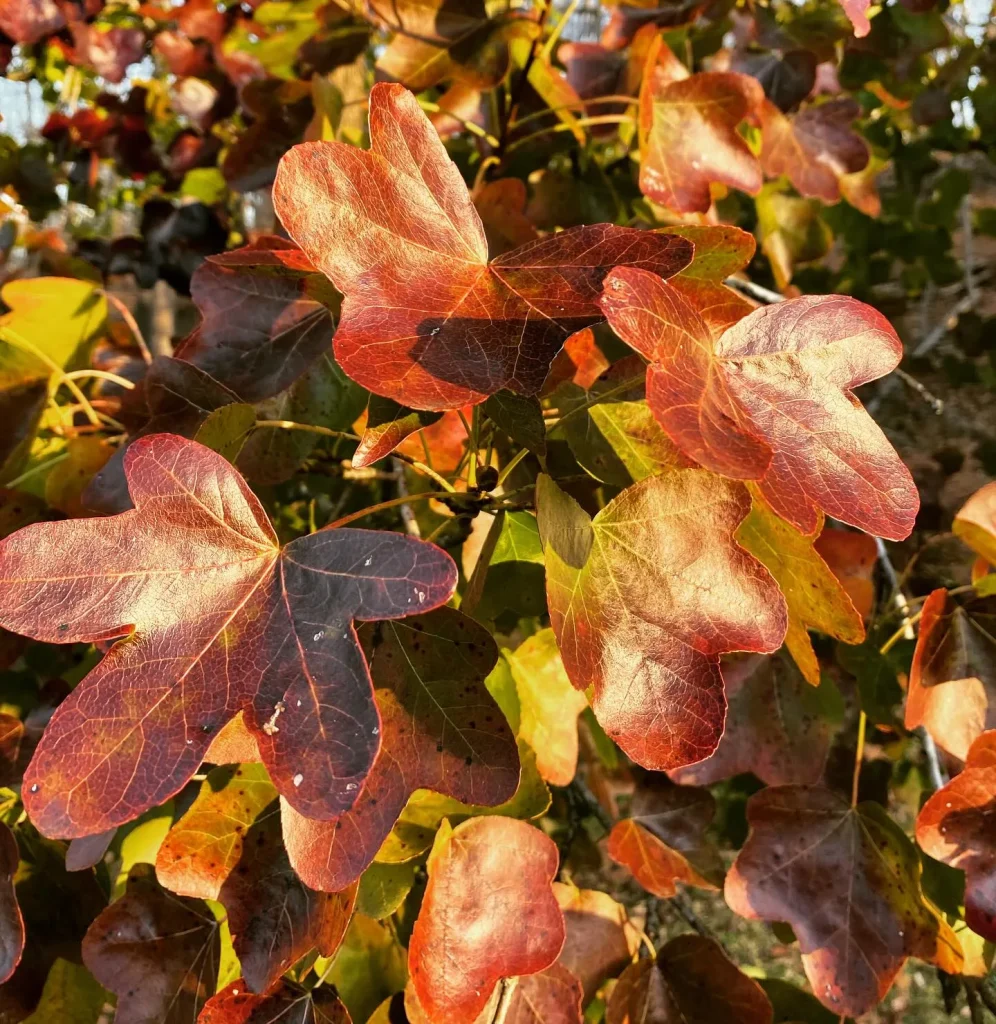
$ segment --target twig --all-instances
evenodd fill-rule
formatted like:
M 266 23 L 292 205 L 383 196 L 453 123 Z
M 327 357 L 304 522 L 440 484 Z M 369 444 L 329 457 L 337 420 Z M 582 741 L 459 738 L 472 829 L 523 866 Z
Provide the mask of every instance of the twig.
M 927 404 L 930 405 L 933 411 L 937 415 L 942 415 L 944 412 L 944 402 L 927 389 L 921 382 L 898 366 L 893 373 L 909 387 L 920 395 Z
M 407 534 L 412 537 L 421 538 L 421 532 L 414 512 L 408 503 L 399 506 L 399 511 Z M 396 474 L 396 490 L 400 498 L 408 498 L 410 495 L 404 475 L 401 461 L 393 456 L 390 463 Z
M 518 977 L 502 978 L 502 991 L 492 1020 L 492 1024 L 505 1024 L 512 1004 L 512 1000 L 518 981 Z
M 771 290 L 745 279 L 736 277 L 725 278 L 724 284 L 758 301 L 768 304 L 772 304 L 785 301 L 785 297 L 779 293 Z
M 103 294 L 106 300 L 112 304 L 121 316 L 131 332 L 144 360 L 147 364 L 152 362 L 153 357 L 142 332 L 137 322 L 125 303 L 116 295 L 103 288 Z

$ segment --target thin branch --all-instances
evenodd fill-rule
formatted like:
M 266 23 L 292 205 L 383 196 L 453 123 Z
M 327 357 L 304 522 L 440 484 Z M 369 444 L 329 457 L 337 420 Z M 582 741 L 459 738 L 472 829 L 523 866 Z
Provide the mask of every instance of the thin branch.
M 728 286 L 760 302 L 767 304 L 772 304 L 785 301 L 785 297 L 779 293 L 766 288 L 746 279 L 737 277 L 729 277 L 723 282 Z
M 141 352 L 144 361 L 148 364 L 152 362 L 153 357 L 142 332 L 132 313 L 121 299 L 106 289 L 102 289 L 102 292 L 106 300 L 111 303 L 121 316 L 131 332 L 134 339 Z
M 410 502 L 434 499 L 445 499 L 451 497 L 450 492 L 441 491 L 439 492 L 422 492 L 397 498 L 382 502 L 350 514 L 326 525 L 322 530 L 328 530 L 338 528 L 356 520 L 386 509 L 397 507 Z
M 407 535 L 417 538 L 421 538 L 421 532 L 413 510 L 408 503 L 399 506 L 400 513 Z M 411 496 L 407 486 L 401 461 L 395 457 L 391 457 L 391 464 L 396 473 L 396 488 L 399 498 L 407 498 Z
M 502 987 L 502 991 L 492 1020 L 492 1024 L 505 1024 L 512 1004 L 512 1000 L 518 981 L 518 977 L 504 978 L 501 983 Z

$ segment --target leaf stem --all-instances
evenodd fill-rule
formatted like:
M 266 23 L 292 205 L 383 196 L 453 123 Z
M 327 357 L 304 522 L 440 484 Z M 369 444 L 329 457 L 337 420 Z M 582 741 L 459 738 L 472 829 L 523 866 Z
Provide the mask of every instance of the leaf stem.
M 435 499 L 444 499 L 450 497 L 451 492 L 443 491 L 436 492 L 422 492 L 391 499 L 368 507 L 359 511 L 352 513 L 326 525 L 322 530 L 328 530 L 338 528 L 356 520 L 380 511 L 417 501 Z
M 518 466 L 529 453 L 529 449 L 523 447 L 506 465 L 500 472 L 496 486 L 501 486 L 514 469 Z
M 50 460 L 36 465 L 5 484 L 4 487 L 11 489 L 15 489 L 23 483 L 34 476 L 66 460 L 69 456 L 69 452 L 63 452 Z
M 635 123 L 635 119 L 630 115 L 600 115 L 598 116 L 577 119 L 571 124 L 564 123 L 546 127 L 523 137 L 517 139 L 505 148 L 506 154 L 535 139 L 547 134 L 563 132 L 567 131 L 572 132 L 578 128 L 586 127 L 604 124 L 620 124 Z
M 500 144 L 498 139 L 476 123 L 469 121 L 431 101 L 420 100 L 420 106 L 427 112 L 441 114 L 458 122 L 465 130 L 487 142 L 492 147 L 497 148 Z
M 851 807 L 857 807 L 860 776 L 863 761 L 867 724 L 867 714 L 862 710 L 859 719 L 856 753 L 852 783 Z
M 569 103 L 548 107 L 542 110 L 524 116 L 513 123 L 511 127 L 516 128 L 545 116 L 564 110 L 580 108 L 584 109 L 591 105 L 615 103 L 615 104 L 624 103 L 628 105 L 635 105 L 638 101 L 637 97 L 622 95 L 611 95 L 607 96 L 575 101 Z
M 547 429 L 547 436 L 553 434 L 563 423 L 587 410 L 593 406 L 598 404 L 637 385 L 645 380 L 645 373 L 638 376 L 629 378 L 618 385 L 604 392 L 600 392 L 594 397 L 589 399 L 584 403 L 568 411 Z
M 152 362 L 153 357 L 142 332 L 137 322 L 125 303 L 117 296 L 106 289 L 101 289 L 105 299 L 113 305 L 130 330 L 141 352 L 143 360 L 148 364 Z
M 82 369 L 64 374 L 67 380 L 73 380 L 91 378 L 103 379 L 115 384 L 127 390 L 133 390 L 135 387 L 135 383 L 125 378 L 110 372 L 97 369 Z

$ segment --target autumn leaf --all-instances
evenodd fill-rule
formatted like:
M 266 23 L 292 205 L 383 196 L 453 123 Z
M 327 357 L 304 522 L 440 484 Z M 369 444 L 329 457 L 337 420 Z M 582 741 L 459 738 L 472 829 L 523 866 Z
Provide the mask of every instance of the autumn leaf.
M 907 730 L 924 726 L 940 748 L 965 761 L 972 743 L 985 731 L 996 726 L 996 671 L 993 664 L 996 651 L 996 602 L 991 598 L 976 599 L 961 605 L 942 588 L 932 592 L 923 604 L 906 700 L 905 722 Z
M 710 184 L 719 182 L 755 195 L 763 185 L 760 164 L 736 129 L 742 120 L 764 101 L 763 89 L 754 78 L 731 72 L 699 72 L 691 75 L 659 36 L 649 52 L 639 98 L 640 188 L 649 199 L 679 213 L 706 212 L 711 204 Z
M 526 215 L 528 192 L 524 182 L 517 178 L 501 178 L 483 184 L 475 190 L 473 197 L 475 207 L 481 219 L 487 240 L 488 249 L 492 256 L 497 256 L 537 239 L 540 233 Z
M 299 988 L 284 980 L 279 980 L 264 993 L 257 995 L 247 990 L 244 981 L 234 981 L 208 1000 L 196 1021 L 200 1024 L 297 1024 L 351 1024 L 351 1017 L 332 986 L 321 986 L 307 991 Z
M 219 923 L 204 902 L 171 895 L 157 884 L 151 865 L 137 864 L 130 872 L 126 894 L 102 912 L 92 924 L 82 943 L 83 962 L 97 980 L 118 996 L 115 1020 L 118 1024 L 186 1024 L 195 1018 L 215 989 L 220 957 Z
M 585 1019 L 582 1010 L 583 993 L 580 981 L 565 967 L 558 962 L 545 970 L 519 978 L 512 994 L 506 1020 L 508 1024 L 584 1024 Z
M 884 997 L 909 955 L 918 957 L 957 974 L 962 964 L 961 947 L 953 931 L 923 895 L 920 883 L 920 864 L 911 842 L 878 804 L 866 802 L 853 809 L 833 792 L 822 788 L 792 785 L 761 790 L 747 803 L 751 833 L 726 878 L 725 897 L 733 911 L 751 919 L 789 922 L 798 938 L 806 974 L 817 998 L 834 1013 L 860 1016 Z
M 389 455 L 409 436 L 438 421 L 442 414 L 422 412 L 405 408 L 392 400 L 373 395 L 369 400 L 366 420 L 357 449 L 351 459 L 352 465 L 358 468 L 364 468 Z
M 733 533 L 748 513 L 749 498 L 742 486 L 698 470 L 666 472 L 633 485 L 604 507 L 593 521 L 547 477 L 540 477 L 537 489 L 538 520 L 546 551 L 547 591 L 551 620 L 568 675 L 579 690 L 594 685 L 593 711 L 602 727 L 637 763 L 662 771 L 700 760 L 714 751 L 723 731 L 725 704 L 718 655 L 734 650 L 773 651 L 780 645 L 786 629 L 785 604 L 768 571 L 734 541 Z
M 499 817 L 474 818 L 452 829 L 443 826 L 428 862 L 429 880 L 409 947 L 409 969 L 418 1000 L 434 1024 L 471 1024 L 485 1005 L 500 978 L 534 974 L 554 964 L 565 941 L 564 919 L 551 888 L 559 860 L 555 844 L 540 831 L 521 821 Z
M 726 956 L 715 941 L 699 935 L 687 934 L 672 939 L 659 951 L 656 959 L 645 959 L 627 968 L 612 991 L 606 1011 L 606 1024 L 670 1024 L 679 1020 L 684 1024 L 712 1024 L 720 1020 L 728 1020 L 737 1024 L 771 1024 L 773 1017 L 771 1004 L 759 985 L 740 971 Z
M 901 540 L 911 532 L 919 499 L 911 476 L 883 434 L 853 395 L 852 388 L 889 373 L 902 357 L 902 345 L 887 319 L 871 307 L 845 296 L 807 296 L 758 309 L 714 339 L 704 319 L 669 284 L 644 271 L 620 267 L 607 278 L 602 305 L 614 331 L 651 361 L 647 379 L 648 402 L 667 433 L 683 452 L 709 470 L 737 479 L 756 480 L 772 510 L 807 535 L 816 532 L 819 511 L 887 539 Z
M 955 516 L 952 529 L 957 536 L 991 565 L 996 565 L 996 482 L 985 485 L 972 495 Z
M 840 0 L 842 8 L 852 24 L 855 37 L 860 38 L 867 36 L 871 29 L 867 11 L 871 5 L 871 0 Z
M 25 944 L 25 926 L 15 891 L 14 880 L 18 870 L 20 856 L 16 839 L 7 824 L 0 822 L 0 983 L 6 982 L 13 974 L 21 959 Z
M 791 783 L 816 784 L 821 781 L 828 756 L 833 722 L 841 711 L 839 695 L 827 681 L 815 689 L 802 676 L 796 665 L 781 653 L 773 656 L 752 656 L 724 661 L 722 669 L 728 706 L 726 728 L 717 750 L 708 758 L 696 764 L 674 770 L 669 774 L 674 781 L 686 786 L 707 786 L 745 772 L 751 772 L 768 785 L 777 786 Z
M 291 862 L 304 882 L 317 890 L 336 891 L 354 881 L 371 863 L 414 791 L 428 788 L 466 802 L 499 804 L 514 794 L 519 777 L 519 760 L 513 733 L 483 683 L 499 655 L 488 631 L 461 612 L 447 608 L 400 623 L 363 627 L 360 634 L 376 690 L 382 725 L 382 747 L 355 806 L 335 821 L 314 821 L 285 805 L 283 831 Z
M 872 615 L 875 599 L 874 571 L 878 560 L 878 551 L 875 539 L 865 534 L 826 526 L 815 540 L 814 548 L 840 582 L 862 620 L 866 620 Z
M 294 147 L 282 160 L 272 195 L 280 220 L 312 261 L 345 296 L 335 340 L 336 357 L 346 373 L 369 390 L 417 410 L 450 409 L 478 402 L 503 388 L 531 395 L 540 391 L 553 358 L 570 335 L 603 319 L 596 302 L 603 277 L 613 265 L 641 266 L 668 277 L 690 261 L 692 248 L 685 240 L 605 224 L 568 230 L 508 252 L 489 263 L 483 226 L 462 178 L 414 97 L 400 86 L 377 84 L 370 94 L 371 150 L 364 152 L 336 142 L 313 142 Z
M 573 885 L 556 882 L 552 887 L 565 919 L 566 939 L 558 961 L 582 982 L 585 1001 L 591 998 L 605 980 L 616 975 L 636 957 L 641 944 L 640 933 L 629 921 L 625 907 L 605 893 L 595 890 L 579 889 Z
M 818 104 L 810 104 L 794 115 L 786 116 L 772 103 L 764 100 L 759 109 L 762 137 L 761 164 L 769 177 L 786 176 L 801 195 L 820 199 L 827 203 L 836 203 L 841 197 L 841 177 L 862 171 L 870 161 L 868 145 L 850 126 L 860 112 L 859 103 L 849 98 L 837 98 Z
M 517 689 L 521 710 L 520 724 L 518 734 L 536 752 L 538 768 L 542 777 L 553 785 L 566 786 L 574 776 L 578 758 L 578 734 L 577 717 L 588 705 L 584 695 L 573 688 L 564 668 L 552 629 L 545 629 L 528 638 L 513 652 L 505 652 Z
M 776 286 L 785 291 L 799 265 L 818 260 L 829 254 L 835 236 L 822 216 L 823 205 L 818 201 L 797 196 L 785 179 L 765 183 L 756 200 L 759 236 L 763 252 L 769 258 Z
M 55 0 L 0 0 L 0 29 L 18 43 L 30 45 L 61 29 L 65 24 L 65 17 L 62 9 Z
M 865 638 L 864 625 L 845 589 L 816 550 L 814 543 L 823 529 L 823 514 L 818 512 L 815 536 L 805 536 L 776 515 L 757 489 L 751 485 L 752 510 L 737 532 L 737 541 L 765 565 L 776 581 L 786 600 L 789 622 L 785 643 L 805 679 L 814 687 L 820 684 L 820 666 L 808 634 L 809 630 L 818 631 L 849 644 L 860 644 Z
M 69 837 L 93 834 L 124 822 L 176 793 L 197 769 L 217 731 L 240 710 L 277 787 L 293 806 L 316 816 L 333 817 L 352 806 L 380 746 L 380 724 L 368 672 L 351 620 L 409 615 L 442 604 L 453 591 L 457 571 L 448 556 L 431 545 L 392 533 L 345 529 L 321 531 L 280 548 L 262 506 L 224 458 L 191 441 L 170 435 L 151 435 L 132 444 L 124 460 L 134 510 L 110 518 L 34 524 L 0 543 L 0 621 L 8 628 L 53 643 L 118 640 L 84 682 L 57 709 L 26 773 L 24 795 L 31 819 L 46 834 Z
M 989 731 L 982 734 L 972 743 L 962 772 L 932 795 L 922 808 L 916 821 L 916 840 L 920 847 L 930 856 L 965 872 L 965 921 L 971 929 L 988 940 L 996 940 L 996 851 L 994 847 L 991 821 L 996 790 L 996 732 Z
M 402 82 L 416 93 L 444 81 L 453 80 L 481 89 L 493 88 L 503 80 L 509 69 L 508 43 L 516 35 L 536 32 L 531 20 L 509 14 L 489 19 L 484 0 L 473 0 L 457 5 L 439 0 L 420 2 L 403 0 L 354 0 L 354 6 L 375 24 L 394 33 L 394 37 L 378 60 L 377 68 L 391 79 Z
M 676 882 L 714 891 L 723 878 L 723 866 L 716 847 L 705 835 L 715 813 L 715 802 L 707 790 L 671 784 L 665 777 L 652 777 L 639 784 L 634 794 L 629 818 L 614 824 L 608 839 L 607 850 L 612 859 L 628 868 L 643 888 L 661 898 L 671 898 L 677 893 Z

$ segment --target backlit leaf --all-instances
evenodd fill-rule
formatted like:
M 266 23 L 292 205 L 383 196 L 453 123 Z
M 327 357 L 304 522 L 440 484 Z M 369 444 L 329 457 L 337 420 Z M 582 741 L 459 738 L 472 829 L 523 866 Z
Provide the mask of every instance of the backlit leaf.
M 99 1024 L 104 1007 L 108 999 L 108 994 L 86 968 L 70 961 L 61 958 L 56 960 L 49 972 L 41 998 L 33 1014 L 23 1024 Z
M 733 533 L 748 512 L 749 498 L 742 486 L 698 470 L 668 472 L 633 485 L 604 507 L 593 521 L 547 478 L 541 476 L 537 490 L 538 518 L 546 549 L 547 591 L 552 623 L 569 677 L 579 690 L 594 685 L 592 705 L 601 727 L 638 763 L 662 771 L 700 760 L 713 752 L 722 734 L 726 707 L 718 655 L 734 650 L 772 651 L 780 645 L 786 626 L 785 605 L 768 571 L 734 541 Z
M 643 960 L 627 968 L 610 996 L 606 1014 L 606 1024 L 709 1024 L 722 1020 L 744 1024 L 771 1024 L 772 1007 L 760 986 L 730 962 L 715 941 L 699 935 L 688 934 L 672 939 L 659 951 L 656 960 Z
M 700 314 L 667 283 L 644 271 L 620 267 L 607 278 L 603 307 L 616 333 L 652 361 L 647 376 L 648 401 L 666 431 L 682 451 L 708 469 L 738 479 L 758 480 L 761 492 L 776 513 L 807 535 L 816 532 L 819 508 L 838 519 L 890 539 L 903 539 L 911 532 L 919 498 L 909 473 L 878 426 L 853 396 L 852 388 L 889 373 L 902 356 L 902 345 L 887 319 L 871 307 L 845 296 L 807 296 L 758 309 L 715 338 Z
M 965 872 L 965 920 L 970 928 L 986 939 L 996 940 L 996 849 L 993 844 L 992 817 L 996 795 L 996 732 L 982 733 L 972 744 L 963 771 L 929 798 L 921 810 L 916 823 L 916 841 L 927 854 Z
M 372 395 L 368 406 L 367 419 L 358 446 L 351 460 L 354 467 L 362 468 L 370 465 L 394 451 L 410 435 L 440 420 L 440 413 L 420 412 L 403 407 L 392 400 Z
M 559 867 L 556 846 L 542 832 L 523 822 L 502 817 L 483 817 L 440 832 L 430 858 L 428 884 L 409 947 L 409 969 L 418 1000 L 434 1024 L 471 1024 L 485 1005 L 500 978 L 536 974 L 554 963 L 565 941 L 564 920 L 550 885 Z
M 100 914 L 87 933 L 82 946 L 84 963 L 100 983 L 117 995 L 116 1024 L 189 1024 L 215 990 L 220 954 L 219 923 L 203 901 L 173 896 L 158 885 L 151 865 L 140 864 L 131 869 L 126 894 Z
M 806 974 L 818 999 L 835 1013 L 858 1016 L 882 1000 L 908 957 L 917 956 L 951 972 L 959 972 L 963 956 L 956 936 L 920 890 L 920 864 L 911 842 L 879 805 L 867 801 L 854 809 L 830 790 L 794 785 L 766 789 L 753 796 L 747 805 L 751 833 L 726 878 L 725 896 L 730 907 L 741 915 L 759 920 L 789 922 L 798 938 Z
M 513 795 L 520 773 L 515 741 L 504 717 L 483 684 L 497 658 L 497 649 L 487 630 L 457 610 L 441 609 L 433 614 L 390 625 L 364 627 L 360 634 L 375 684 L 382 725 L 382 749 L 354 807 L 335 821 L 315 821 L 284 805 L 284 835 L 291 861 L 305 883 L 317 889 L 335 891 L 354 881 L 370 864 L 414 791 L 426 788 L 472 803 L 500 803 Z
M 752 487 L 752 510 L 738 530 L 737 540 L 770 571 L 786 599 L 789 621 L 785 643 L 806 680 L 816 687 L 820 681 L 820 667 L 807 630 L 818 631 L 850 644 L 860 644 L 865 638 L 864 626 L 846 591 L 813 546 L 816 537 L 804 535 L 775 514 L 758 490 Z M 818 513 L 816 534 L 823 531 L 823 515 Z
M 706 212 L 711 204 L 710 184 L 719 182 L 755 195 L 762 186 L 761 165 L 736 130 L 741 121 L 765 99 L 759 82 L 749 76 L 728 72 L 699 72 L 691 75 L 659 36 L 648 55 L 639 103 L 640 188 L 648 198 L 679 213 Z
M 972 495 L 957 513 L 952 528 L 954 533 L 991 565 L 996 565 L 996 482 L 985 485 Z
M 306 992 L 280 979 L 264 993 L 257 995 L 247 992 L 244 981 L 234 981 L 208 1001 L 197 1019 L 199 1024 L 351 1024 L 350 1015 L 332 987 L 322 986 Z
M 922 607 L 918 638 L 912 664 L 906 702 L 905 723 L 908 730 L 923 725 L 942 749 L 963 760 L 967 758 L 970 747 L 983 732 L 996 726 L 996 599 L 984 598 L 961 605 L 942 588 L 931 593 Z
M 660 898 L 672 898 L 676 892 L 676 882 L 707 889 L 717 889 L 723 875 L 723 866 L 716 847 L 705 835 L 715 813 L 715 802 L 707 790 L 671 784 L 664 777 L 654 777 L 639 785 L 634 795 L 629 818 L 615 824 L 609 836 L 607 849 L 610 857 L 628 868 L 643 887 Z
M 520 723 L 518 734 L 535 752 L 540 773 L 547 782 L 561 787 L 569 784 L 575 773 L 578 757 L 578 732 L 577 717 L 588 705 L 584 695 L 573 688 L 564 668 L 552 629 L 545 629 L 528 638 L 513 652 L 506 653 L 520 701 Z
M 552 360 L 568 336 L 602 319 L 596 297 L 605 274 L 615 265 L 641 266 L 667 277 L 681 269 L 691 258 L 691 246 L 686 241 L 606 224 L 569 230 L 503 254 L 489 264 L 484 230 L 462 178 L 414 97 L 400 86 L 377 84 L 370 94 L 371 150 L 364 152 L 337 142 L 308 143 L 294 148 L 282 160 L 274 190 L 274 204 L 283 224 L 315 264 L 345 296 L 334 346 L 338 362 L 352 378 L 375 393 L 416 409 L 450 409 L 477 402 L 504 388 L 531 395 L 540 391 Z
M 446 601 L 456 582 L 455 566 L 439 548 L 397 534 L 348 529 L 322 531 L 280 548 L 261 505 L 225 459 L 202 446 L 171 435 L 153 435 L 133 443 L 124 459 L 134 510 L 109 518 L 32 525 L 3 541 L 0 547 L 0 621 L 9 628 L 53 643 L 118 639 L 90 675 L 56 711 L 26 773 L 25 797 L 31 819 L 47 834 L 71 837 L 93 834 L 129 820 L 179 790 L 202 762 L 214 734 L 240 710 L 279 791 L 299 810 L 332 818 L 352 806 L 380 746 L 379 719 L 369 675 L 351 620 L 416 614 Z
M 837 528 L 825 527 L 815 541 L 814 548 L 840 582 L 861 618 L 866 621 L 873 611 L 875 596 L 874 573 L 878 558 L 877 546 L 874 538 L 862 533 L 847 531 Z

